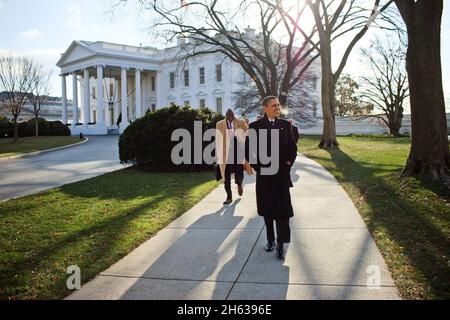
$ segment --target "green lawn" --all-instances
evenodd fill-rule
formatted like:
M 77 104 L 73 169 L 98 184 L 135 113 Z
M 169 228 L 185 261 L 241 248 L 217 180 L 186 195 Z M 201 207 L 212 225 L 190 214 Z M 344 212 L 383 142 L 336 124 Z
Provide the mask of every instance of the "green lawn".
M 65 284 L 67 279 L 66 268 L 72 264 L 81 267 L 82 283 L 86 282 L 118 260 L 149 238 L 204 197 L 217 185 L 212 172 L 178 173 L 146 173 L 129 168 L 67 185 L 35 195 L 0 203 L 0 299 L 27 299 L 62 298 L 69 294 Z
M 409 153 L 410 145 L 410 138 L 385 138 L 339 137 L 340 148 L 327 151 L 317 148 L 320 137 L 304 135 L 299 143 L 299 150 L 307 156 L 321 164 L 336 177 L 353 200 L 369 229 L 386 261 L 401 295 L 405 299 L 450 299 L 450 192 L 442 186 L 425 179 L 411 178 L 402 180 L 398 177 Z
M 79 137 L 73 136 L 44 136 L 40 137 L 20 137 L 16 143 L 13 138 L 4 138 L 0 139 L 0 158 L 12 156 L 20 154 L 54 148 L 75 143 L 80 142 Z

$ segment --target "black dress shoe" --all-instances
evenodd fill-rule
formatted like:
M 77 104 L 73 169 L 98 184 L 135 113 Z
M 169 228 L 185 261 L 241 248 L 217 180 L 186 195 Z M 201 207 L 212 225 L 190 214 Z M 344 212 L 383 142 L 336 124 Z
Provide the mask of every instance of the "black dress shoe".
M 274 251 L 273 250 L 275 246 L 275 244 L 272 240 L 272 242 L 268 242 L 265 247 L 265 250 L 268 252 Z
M 223 203 L 225 205 L 232 203 L 233 200 L 231 198 L 227 198 Z
M 283 243 L 278 243 L 276 247 L 276 254 L 279 259 L 284 259 L 285 257 L 285 252 L 284 248 Z

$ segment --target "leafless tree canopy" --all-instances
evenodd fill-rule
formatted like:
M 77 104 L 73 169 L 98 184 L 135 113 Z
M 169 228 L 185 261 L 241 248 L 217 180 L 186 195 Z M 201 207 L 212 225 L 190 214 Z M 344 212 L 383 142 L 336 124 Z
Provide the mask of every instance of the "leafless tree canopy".
M 139 0 L 143 8 L 152 10 L 156 13 L 156 17 L 152 24 L 153 30 L 158 30 L 158 34 L 168 41 L 180 37 L 185 38 L 185 58 L 199 55 L 219 52 L 232 61 L 238 63 L 253 82 L 259 96 L 275 95 L 280 97 L 280 102 L 285 105 L 290 92 L 301 80 L 309 66 L 318 56 L 316 51 L 317 46 L 312 39 L 316 31 L 314 27 L 305 31 L 300 22 L 305 13 L 306 3 L 297 2 L 289 7 L 283 5 L 283 1 L 279 0 L 274 1 L 275 7 L 259 0 L 242 0 L 234 2 L 213 0 L 177 2 L 173 1 Z M 243 30 L 251 23 L 254 29 Z
M 41 108 L 42 105 L 49 99 L 50 89 L 50 80 L 52 73 L 45 70 L 42 64 L 36 64 L 36 76 L 34 77 L 34 81 L 31 93 L 29 95 L 29 101 L 33 107 L 33 111 L 35 118 L 35 136 L 38 136 L 39 128 L 38 120 Z
M 321 58 L 322 78 L 322 110 L 324 122 L 324 128 L 322 138 L 319 144 L 320 147 L 327 148 L 339 145 L 336 138 L 335 116 L 336 106 L 335 90 L 336 84 L 342 72 L 353 49 L 357 43 L 365 34 L 369 28 L 374 22 L 391 4 L 394 0 L 388 0 L 384 1 L 380 0 L 369 1 L 355 0 L 329 0 L 306 0 L 305 2 L 313 14 L 316 27 L 318 32 L 319 42 L 318 50 Z M 332 45 L 335 40 L 339 39 L 341 44 L 344 40 L 344 36 L 350 39 L 342 55 L 338 60 L 335 55 L 332 55 Z M 260 0 L 265 3 L 278 6 L 276 7 L 281 11 L 278 0 L 275 5 L 269 0 Z
M 388 38 L 383 41 L 377 38 L 372 44 L 370 48 L 362 50 L 362 54 L 370 67 L 372 72 L 370 76 L 361 77 L 366 84 L 364 92 L 362 96 L 367 101 L 375 105 L 376 108 L 382 112 L 382 115 L 373 115 L 382 121 L 390 128 L 391 134 L 398 136 L 403 116 L 404 104 L 405 100 L 409 95 L 409 91 L 406 72 L 405 59 L 406 48 L 403 45 L 403 41 L 393 41 L 392 38 Z
M 17 120 L 28 98 L 34 87 L 38 72 L 38 68 L 32 59 L 25 57 L 20 57 L 6 56 L 0 58 L 0 92 L 3 91 L 2 95 L 1 102 L 11 114 L 15 123 L 14 136 L 17 141 Z

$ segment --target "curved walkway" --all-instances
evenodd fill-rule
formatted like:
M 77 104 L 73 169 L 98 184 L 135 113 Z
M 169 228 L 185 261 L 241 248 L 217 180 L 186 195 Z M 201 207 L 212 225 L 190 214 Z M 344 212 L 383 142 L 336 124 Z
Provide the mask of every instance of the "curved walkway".
M 0 164 L 0 201 L 4 201 L 9 199 L 27 195 L 69 183 L 85 179 L 119 169 L 123 167 L 119 162 L 118 151 L 118 136 L 90 136 L 89 141 L 83 144 L 63 149 L 17 159 L 2 160 Z
M 237 198 L 231 206 L 221 206 L 225 196 L 222 184 L 194 207 L 135 250 L 67 298 L 72 299 L 381 299 L 399 299 L 397 290 L 380 253 L 352 201 L 332 175 L 314 161 L 300 155 L 292 171 L 294 186 L 291 191 L 295 215 L 291 221 L 292 239 L 284 262 L 277 259 L 274 253 L 266 253 L 263 248 L 266 242 L 263 219 L 256 214 L 254 178 L 247 178 L 243 198 Z

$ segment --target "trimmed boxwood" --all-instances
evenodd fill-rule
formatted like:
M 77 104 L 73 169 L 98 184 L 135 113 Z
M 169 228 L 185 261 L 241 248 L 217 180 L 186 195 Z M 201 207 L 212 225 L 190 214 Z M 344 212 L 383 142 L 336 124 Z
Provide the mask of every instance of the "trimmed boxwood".
M 38 118 L 39 126 L 39 136 L 70 136 L 72 131 L 60 121 L 48 121 L 42 118 Z M 27 121 L 18 123 L 18 136 L 21 137 L 35 136 L 35 119 L 33 118 Z M 14 136 L 14 124 L 10 121 L 4 117 L 0 117 L 0 138 L 10 138 Z
M 180 142 L 171 141 L 172 131 L 181 128 L 188 130 L 191 134 L 191 143 L 193 152 L 194 136 L 194 121 L 202 121 L 202 127 L 203 133 L 210 128 L 215 128 L 216 123 L 220 120 L 224 118 L 222 114 L 216 113 L 206 108 L 198 109 L 193 109 L 187 106 L 170 106 L 153 112 L 149 112 L 143 117 L 136 120 L 127 127 L 119 139 L 119 154 L 121 163 L 134 165 L 139 168 L 145 171 L 162 171 L 166 172 L 175 171 L 199 171 L 212 169 L 212 166 L 204 163 L 195 165 L 189 164 L 176 165 L 172 163 L 171 158 L 172 148 Z M 207 145 L 212 142 L 203 142 L 203 148 Z M 193 163 L 193 155 L 191 155 L 192 161 Z
M 1 115 L 0 116 L 0 138 L 4 138 L 11 137 L 11 134 L 13 129 L 13 125 L 5 116 Z

